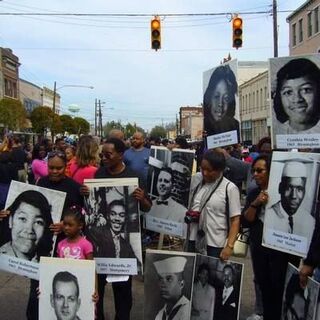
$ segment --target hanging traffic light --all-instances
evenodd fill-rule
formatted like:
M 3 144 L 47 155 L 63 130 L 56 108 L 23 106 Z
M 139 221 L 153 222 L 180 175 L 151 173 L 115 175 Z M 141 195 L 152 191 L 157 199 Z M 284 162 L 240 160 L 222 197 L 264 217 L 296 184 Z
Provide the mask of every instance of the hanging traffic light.
M 232 21 L 233 33 L 233 47 L 237 49 L 241 47 L 243 42 L 242 39 L 243 29 L 242 31 L 243 26 L 243 22 L 242 18 L 235 16 Z
M 151 21 L 151 48 L 155 50 L 161 49 L 161 25 L 160 18 L 157 16 L 155 16 Z

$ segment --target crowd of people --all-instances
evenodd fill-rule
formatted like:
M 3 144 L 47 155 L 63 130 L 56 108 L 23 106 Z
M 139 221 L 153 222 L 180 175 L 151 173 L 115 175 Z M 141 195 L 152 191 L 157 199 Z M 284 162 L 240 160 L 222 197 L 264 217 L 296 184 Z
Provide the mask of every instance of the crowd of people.
M 11 230 L 20 223 L 21 230 L 25 229 L 17 219 L 24 206 L 32 206 L 33 211 L 31 227 L 36 236 L 34 241 L 28 247 L 13 236 L 8 235 L 5 242 L 0 244 L 0 251 L 5 254 L 11 251 L 16 257 L 23 256 L 28 260 L 37 260 L 46 253 L 37 250 L 37 244 L 45 242 L 43 229 L 48 225 L 51 233 L 46 235 L 47 241 L 51 241 L 53 233 L 59 236 L 56 256 L 80 259 L 92 259 L 99 250 L 95 245 L 82 237 L 80 231 L 85 228 L 85 222 L 79 212 L 84 206 L 84 198 L 89 195 L 89 188 L 83 184 L 85 179 L 118 178 L 139 177 L 139 186 L 133 191 L 133 197 L 139 202 L 141 211 L 148 212 L 150 208 L 170 199 L 171 194 L 166 192 L 167 186 L 173 183 L 173 177 L 168 170 L 161 171 L 158 188 L 159 197 L 157 201 L 149 199 L 147 188 L 148 159 L 151 145 L 161 145 L 170 148 L 196 148 L 196 158 L 199 171 L 192 176 L 189 197 L 188 215 L 192 217 L 188 224 L 188 236 L 185 247 L 188 252 L 197 252 L 226 261 L 231 257 L 238 232 L 241 224 L 250 228 L 250 245 L 256 293 L 256 313 L 249 319 L 280 320 L 287 264 L 290 262 L 298 267 L 300 262 L 298 257 L 261 246 L 265 207 L 268 202 L 268 184 L 272 151 L 270 137 L 264 138 L 255 146 L 250 149 L 246 146 L 236 145 L 207 151 L 204 145 L 189 146 L 186 140 L 180 137 L 171 143 L 151 138 L 146 140 L 142 132 L 135 132 L 129 146 L 120 130 L 112 130 L 106 140 L 102 142 L 94 137 L 87 135 L 81 136 L 76 145 L 67 144 L 64 138 L 58 138 L 53 145 L 50 139 L 41 140 L 33 146 L 29 144 L 23 145 L 18 137 L 5 137 L 0 146 L 0 215 L 0 232 L 6 232 L 4 226 L 10 225 Z M 23 192 L 10 207 L 5 209 L 6 196 L 12 179 L 50 189 L 65 192 L 66 196 L 61 221 L 56 223 L 41 210 L 48 204 L 34 191 L 32 204 L 25 200 Z M 225 319 L 226 311 L 233 315 L 232 303 L 227 311 L 217 307 L 213 311 L 212 304 L 203 302 L 196 293 L 203 294 L 204 285 L 214 300 L 217 294 L 215 288 L 207 284 L 209 275 L 208 267 L 204 265 L 199 268 L 193 296 L 194 309 L 192 319 L 213 319 Z M 132 277 L 127 281 L 113 282 L 113 288 L 116 319 L 124 320 L 129 319 L 132 305 Z M 300 285 L 305 287 L 307 279 L 320 264 L 319 246 L 320 236 L 318 218 L 309 252 L 300 269 Z M 98 274 L 96 284 L 96 291 L 93 295 L 93 299 L 96 304 L 96 320 L 105 319 L 105 313 L 103 304 L 106 280 L 106 274 Z M 31 280 L 30 293 L 27 311 L 27 319 L 38 319 L 38 281 Z M 155 319 L 179 319 L 171 314 L 173 305 L 167 309 L 165 305 Z M 295 187 L 285 185 L 289 180 L 291 171 L 300 170 L 295 168 L 284 168 L 282 185 L 284 191 Z M 232 277 L 232 268 L 224 268 L 226 292 Z M 118 215 L 115 219 L 125 220 L 124 204 L 116 203 L 115 207 L 120 210 Z M 125 251 L 121 240 L 113 247 L 120 257 Z M 76 255 L 70 254 L 75 243 L 84 250 Z M 121 238 L 121 223 L 115 222 L 114 232 Z M 156 267 L 160 281 L 165 281 L 159 262 Z M 286 202 L 290 201 L 290 195 L 286 195 Z M 240 204 L 245 199 L 244 209 Z M 234 315 L 227 319 L 237 319 Z

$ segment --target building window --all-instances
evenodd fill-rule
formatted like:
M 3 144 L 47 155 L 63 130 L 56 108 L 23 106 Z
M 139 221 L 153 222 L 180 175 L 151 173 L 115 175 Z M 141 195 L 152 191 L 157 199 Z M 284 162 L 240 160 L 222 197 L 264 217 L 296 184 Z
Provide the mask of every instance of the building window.
M 17 98 L 17 86 L 16 82 L 12 81 L 8 79 L 4 79 L 5 88 L 4 95 L 13 98 Z
M 296 23 L 292 25 L 292 46 L 296 46 L 297 42 L 296 26 Z
M 314 31 L 315 33 L 319 32 L 319 7 L 316 7 L 314 10 Z
M 309 12 L 307 16 L 308 22 L 308 37 L 311 37 L 312 35 L 312 12 Z
M 303 40 L 303 19 L 300 19 L 299 22 L 299 42 L 302 42 Z

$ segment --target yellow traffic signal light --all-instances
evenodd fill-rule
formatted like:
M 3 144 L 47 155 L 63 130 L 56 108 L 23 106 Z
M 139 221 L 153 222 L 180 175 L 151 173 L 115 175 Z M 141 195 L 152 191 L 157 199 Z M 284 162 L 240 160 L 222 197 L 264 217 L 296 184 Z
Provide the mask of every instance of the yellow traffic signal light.
M 155 50 L 161 49 L 161 25 L 160 18 L 156 16 L 151 21 L 151 48 Z
M 242 18 L 238 17 L 234 17 L 232 21 L 233 31 L 233 47 L 237 49 L 241 47 L 243 42 L 242 39 L 243 29 L 243 22 Z

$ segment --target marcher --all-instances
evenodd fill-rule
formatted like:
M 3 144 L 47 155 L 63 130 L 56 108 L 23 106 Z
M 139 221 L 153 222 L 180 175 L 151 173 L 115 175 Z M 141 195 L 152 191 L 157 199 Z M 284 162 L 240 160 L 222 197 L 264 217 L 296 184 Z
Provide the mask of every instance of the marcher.
M 201 164 L 201 172 L 192 177 L 189 206 L 190 226 L 188 250 L 194 252 L 197 247 L 201 246 L 203 251 L 207 251 L 208 256 L 219 257 L 223 260 L 228 260 L 232 253 L 235 240 L 239 231 L 241 210 L 240 205 L 240 196 L 238 188 L 231 182 L 222 176 L 225 168 L 225 160 L 224 155 L 217 151 L 212 150 L 204 154 Z
M 98 152 L 99 148 L 98 145 L 91 135 L 85 135 L 80 137 L 77 148 L 76 155 L 76 161 L 71 164 L 70 168 L 70 172 L 72 179 L 83 185 L 84 179 L 92 179 L 97 171 L 98 157 Z
M 267 191 L 270 168 L 270 157 L 267 155 L 261 155 L 252 163 L 252 168 L 253 176 L 258 186 L 251 190 L 247 196 L 245 207 L 243 211 L 245 219 L 250 223 L 250 243 L 252 255 L 252 261 L 256 280 L 260 288 L 262 294 L 263 310 L 263 320 L 280 320 L 281 316 L 282 297 L 284 288 L 286 270 L 288 262 L 299 265 L 299 258 L 282 252 L 267 248 L 262 246 L 262 242 L 263 224 L 265 212 L 265 206 L 268 201 L 268 195 Z
M 137 131 L 133 135 L 131 141 L 131 148 L 127 149 L 124 154 L 124 162 L 129 168 L 138 173 L 144 178 L 146 184 L 147 178 L 149 165 L 148 164 L 150 152 L 150 149 L 144 147 L 145 140 L 142 132 Z
M 120 178 L 139 177 L 139 175 L 127 167 L 123 162 L 123 158 L 126 147 L 123 141 L 116 138 L 109 138 L 104 144 L 102 150 L 102 160 L 104 165 L 98 169 L 98 170 L 95 174 L 94 178 L 98 179 L 101 178 Z M 114 319 L 129 320 L 130 318 L 130 313 L 132 305 L 132 277 L 130 276 L 128 281 L 115 282 L 112 284 L 114 296 L 116 314 Z M 133 193 L 133 195 L 137 201 L 139 201 L 141 210 L 148 211 L 152 204 L 145 191 L 142 178 L 140 177 L 139 182 L 139 186 Z M 104 320 L 104 316 L 103 299 L 105 290 L 106 278 L 106 274 L 98 274 L 98 291 L 100 299 L 97 305 L 97 320 Z M 85 191 L 87 195 L 89 191 L 88 187 Z
M 45 176 L 48 174 L 47 159 L 46 161 L 47 154 L 47 150 L 45 145 L 43 144 L 36 144 L 33 149 L 32 154 L 32 164 L 31 164 L 34 181 L 32 181 L 32 183 L 36 183 L 40 178 Z

